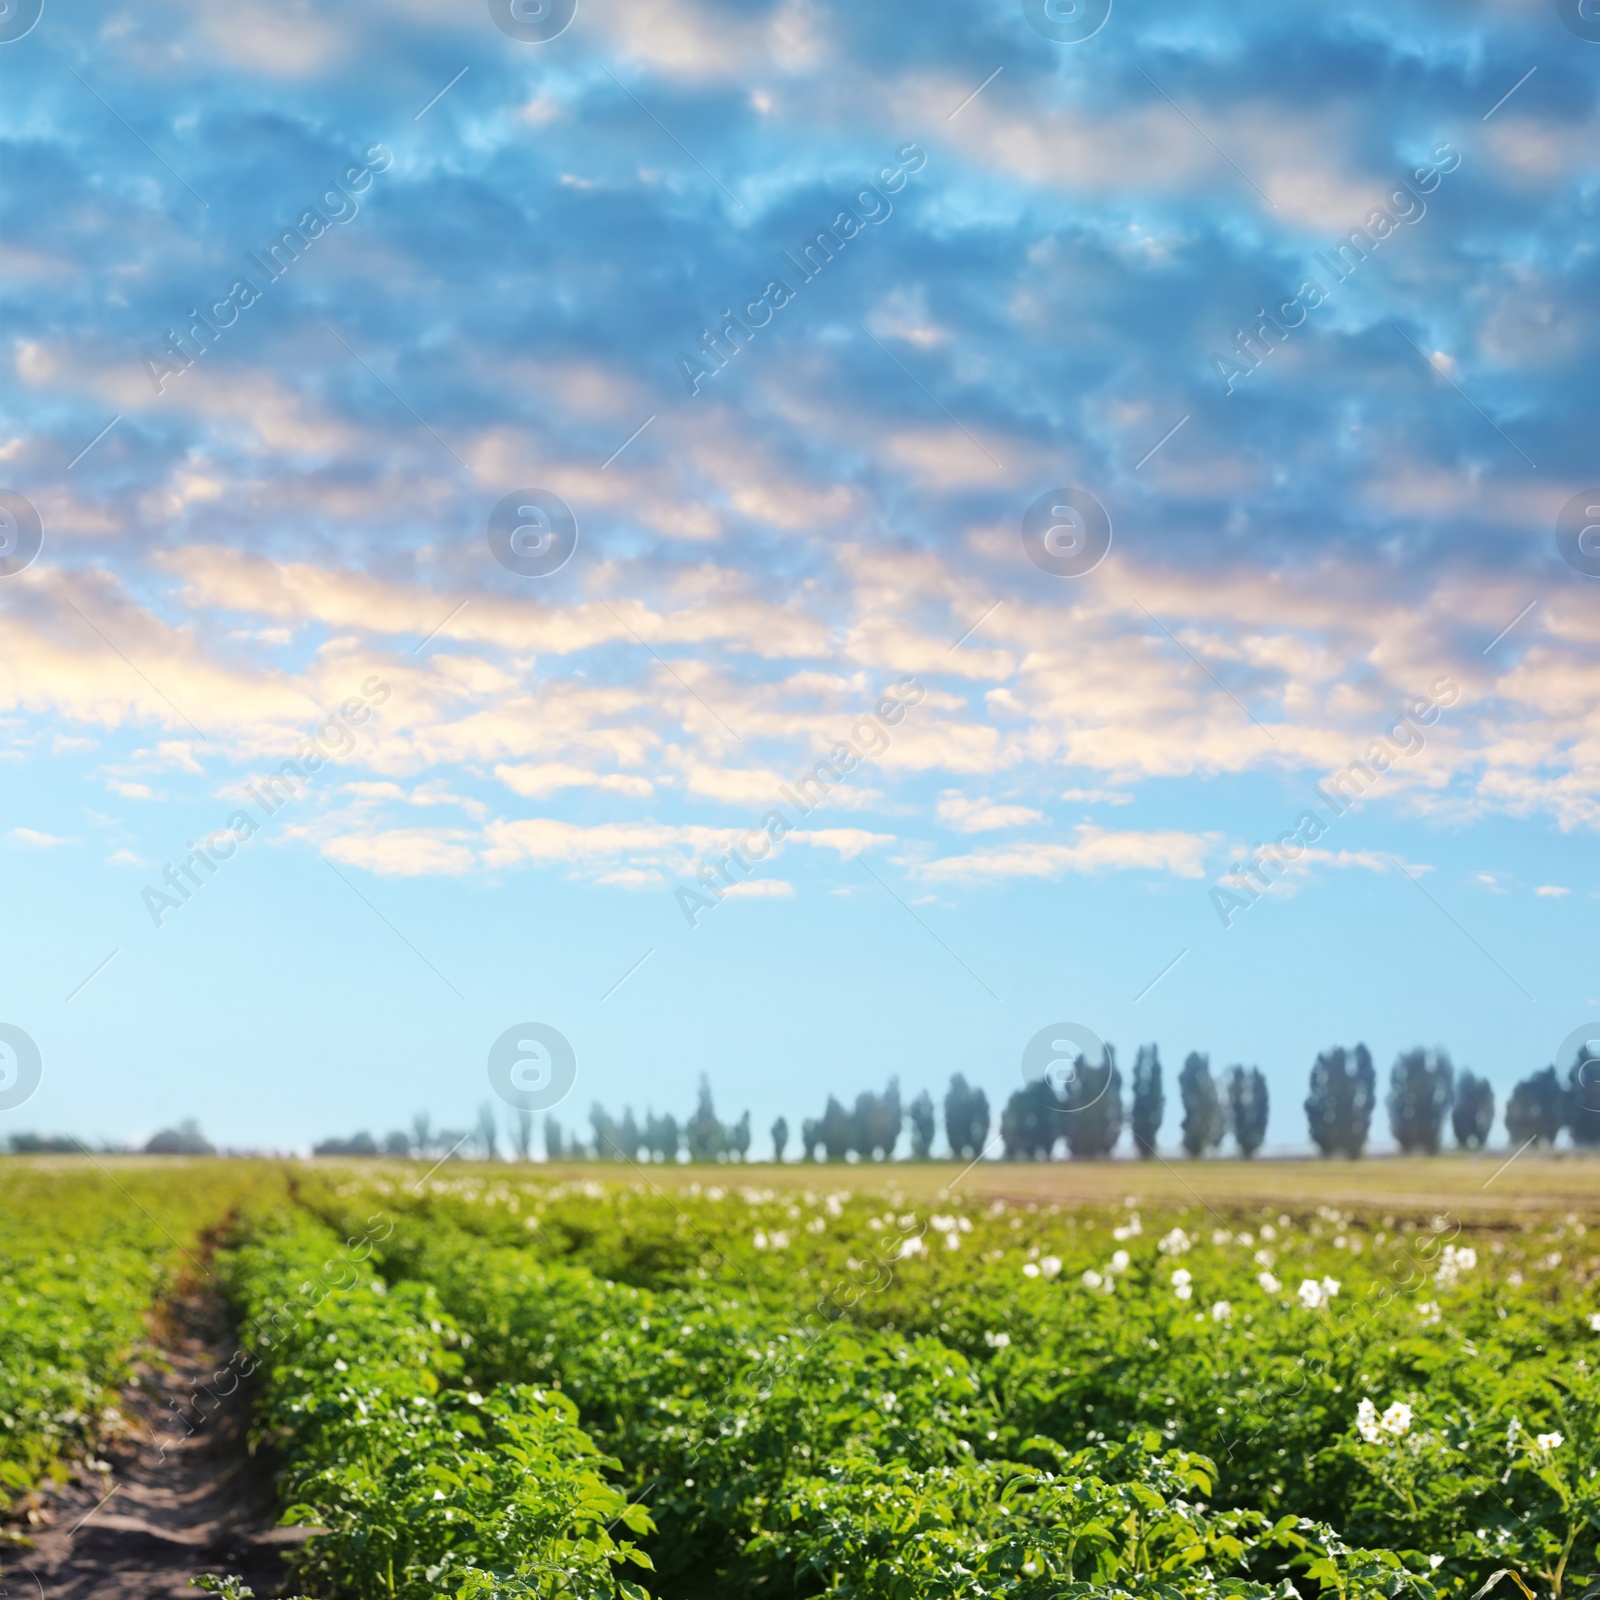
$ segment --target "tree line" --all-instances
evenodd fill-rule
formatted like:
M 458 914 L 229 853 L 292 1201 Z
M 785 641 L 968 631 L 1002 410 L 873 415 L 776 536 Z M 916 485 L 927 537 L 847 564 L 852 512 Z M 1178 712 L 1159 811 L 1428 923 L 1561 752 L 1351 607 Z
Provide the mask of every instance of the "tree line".
M 1156 1045 L 1138 1049 L 1127 1094 L 1112 1045 L 1092 1064 L 1081 1055 L 1014 1089 L 1001 1109 L 996 1130 L 986 1092 L 955 1073 L 939 1106 L 926 1089 L 905 1104 L 896 1078 L 882 1091 L 863 1091 L 848 1105 L 830 1094 L 820 1117 L 802 1119 L 797 1151 L 805 1161 L 896 1160 L 904 1136 L 909 1160 L 932 1158 L 941 1112 L 949 1157 L 969 1161 L 997 1153 L 1008 1161 L 1112 1157 L 1126 1132 L 1137 1157 L 1155 1157 L 1167 1107 L 1163 1068 Z M 638 1120 L 630 1107 L 617 1119 L 597 1102 L 589 1112 L 589 1137 L 547 1115 L 542 1131 L 546 1159 L 710 1162 L 751 1160 L 752 1131 L 749 1111 L 730 1124 L 719 1120 L 707 1079 L 702 1075 L 695 1111 L 683 1120 L 649 1110 Z M 1463 1150 L 1483 1149 L 1496 1123 L 1496 1094 L 1487 1078 L 1455 1069 L 1446 1050 L 1417 1048 L 1399 1053 L 1390 1070 L 1385 1105 L 1390 1132 L 1404 1154 L 1438 1154 L 1447 1129 Z M 1266 1078 L 1257 1066 L 1234 1065 L 1214 1074 L 1207 1054 L 1193 1050 L 1177 1074 L 1180 1149 L 1194 1159 L 1219 1151 L 1230 1138 L 1238 1155 L 1252 1157 L 1264 1142 L 1270 1107 Z M 1563 1076 L 1552 1064 L 1518 1082 L 1504 1106 L 1504 1126 L 1511 1146 L 1553 1145 L 1565 1129 L 1576 1147 L 1600 1147 L 1600 1058 L 1583 1045 Z M 487 1102 L 472 1127 L 436 1129 L 426 1112 L 379 1140 L 367 1132 L 319 1141 L 312 1153 L 321 1156 L 435 1158 L 534 1159 L 534 1117 L 526 1111 L 512 1113 L 503 1127 Z M 1312 1066 L 1304 1107 L 1310 1139 L 1323 1156 L 1359 1157 L 1366 1148 L 1378 1102 L 1377 1076 L 1367 1047 L 1322 1051 Z M 154 1135 L 143 1148 L 151 1154 L 208 1154 L 213 1150 L 192 1120 Z M 22 1133 L 9 1138 L 13 1154 L 82 1150 L 78 1140 Z M 772 1159 L 782 1163 L 790 1152 L 790 1125 L 781 1115 L 770 1128 Z

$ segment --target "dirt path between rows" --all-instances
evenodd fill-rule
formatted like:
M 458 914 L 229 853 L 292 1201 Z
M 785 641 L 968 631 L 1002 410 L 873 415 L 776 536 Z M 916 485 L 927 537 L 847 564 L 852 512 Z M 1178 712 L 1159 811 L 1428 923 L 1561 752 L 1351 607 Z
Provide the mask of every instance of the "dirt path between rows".
M 248 1382 L 239 1382 L 228 1322 L 221 1303 L 206 1290 L 190 1290 L 166 1305 L 157 1334 L 164 1366 L 141 1362 L 119 1402 L 130 1429 L 105 1455 L 110 1474 L 83 1471 L 73 1483 L 40 1498 L 32 1548 L 7 1556 L 1 1592 L 15 1600 L 202 1600 L 191 1579 L 202 1573 L 237 1574 L 261 1596 L 277 1595 L 284 1580 L 284 1556 L 302 1537 L 298 1530 L 278 1529 L 271 1474 L 247 1452 Z

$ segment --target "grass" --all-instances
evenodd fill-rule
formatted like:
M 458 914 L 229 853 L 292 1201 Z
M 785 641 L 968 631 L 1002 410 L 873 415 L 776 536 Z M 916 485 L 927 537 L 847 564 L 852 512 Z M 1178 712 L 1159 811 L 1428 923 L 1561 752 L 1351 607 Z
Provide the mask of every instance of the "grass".
M 1163 1154 L 1151 1160 L 956 1163 L 952 1161 L 870 1163 L 637 1164 L 618 1161 L 540 1163 L 522 1166 L 452 1160 L 437 1172 L 525 1177 L 545 1181 L 644 1181 L 666 1192 L 693 1184 L 751 1185 L 784 1190 L 818 1189 L 891 1190 L 927 1200 L 948 1192 L 1069 1205 L 1116 1204 L 1130 1197 L 1152 1207 L 1203 1204 L 1225 1211 L 1271 1205 L 1306 1211 L 1323 1204 L 1377 1216 L 1387 1212 L 1422 1217 L 1444 1212 L 1481 1222 L 1505 1215 L 1600 1214 L 1600 1153 L 1528 1150 L 1517 1156 L 1503 1149 L 1475 1154 L 1453 1152 L 1435 1157 L 1377 1156 L 1353 1161 L 1310 1158 L 1202 1159 Z M 355 1161 L 340 1158 L 305 1162 L 227 1162 L 228 1167 L 346 1167 L 359 1172 L 395 1171 L 401 1182 L 414 1181 L 432 1168 L 429 1162 Z M 93 1164 L 110 1176 L 122 1170 L 147 1172 L 159 1165 L 212 1166 L 215 1158 L 100 1157 Z M 67 1171 L 89 1165 L 85 1158 L 69 1156 L 8 1157 L 0 1165 Z

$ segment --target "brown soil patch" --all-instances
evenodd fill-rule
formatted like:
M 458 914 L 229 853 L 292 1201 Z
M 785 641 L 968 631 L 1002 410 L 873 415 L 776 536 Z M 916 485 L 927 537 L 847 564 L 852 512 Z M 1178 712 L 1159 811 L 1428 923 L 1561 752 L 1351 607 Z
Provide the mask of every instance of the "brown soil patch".
M 272 1473 L 247 1451 L 249 1362 L 236 1358 L 223 1306 L 205 1289 L 189 1289 L 166 1307 L 159 1358 L 141 1363 L 119 1402 L 129 1428 L 104 1454 L 110 1473 L 81 1470 L 69 1485 L 38 1497 L 29 1531 L 33 1547 L 8 1557 L 3 1591 L 17 1600 L 201 1600 L 191 1581 L 201 1573 L 238 1574 L 262 1597 L 278 1594 L 285 1577 L 284 1555 L 304 1538 L 303 1530 L 278 1528 Z

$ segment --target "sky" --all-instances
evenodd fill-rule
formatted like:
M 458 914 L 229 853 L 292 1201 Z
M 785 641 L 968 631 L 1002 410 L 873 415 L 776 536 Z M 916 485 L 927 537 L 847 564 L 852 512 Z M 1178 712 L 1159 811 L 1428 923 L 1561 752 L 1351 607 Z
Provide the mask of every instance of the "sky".
M 906 1097 L 961 1072 L 1002 1102 L 1041 1028 L 1161 1048 L 1176 1143 L 1175 1070 L 1190 1050 L 1267 1074 L 1273 1147 L 1305 1146 L 1304 1083 L 1318 1051 L 1365 1041 L 1383 1078 L 1399 1050 L 1440 1046 L 1505 1092 L 1600 1017 L 1600 494 L 1599 19 L 1590 0 L 1389 1 L 1328 7 L 1047 0 L 855 7 L 815 0 L 238 0 L 31 0 L 0 25 L 0 884 L 0 1127 L 129 1142 L 189 1115 L 222 1144 L 284 1148 L 430 1116 L 463 1127 L 496 1089 L 582 1125 L 592 1102 L 687 1113 L 703 1073 L 724 1116 L 800 1119 L 897 1075 Z

